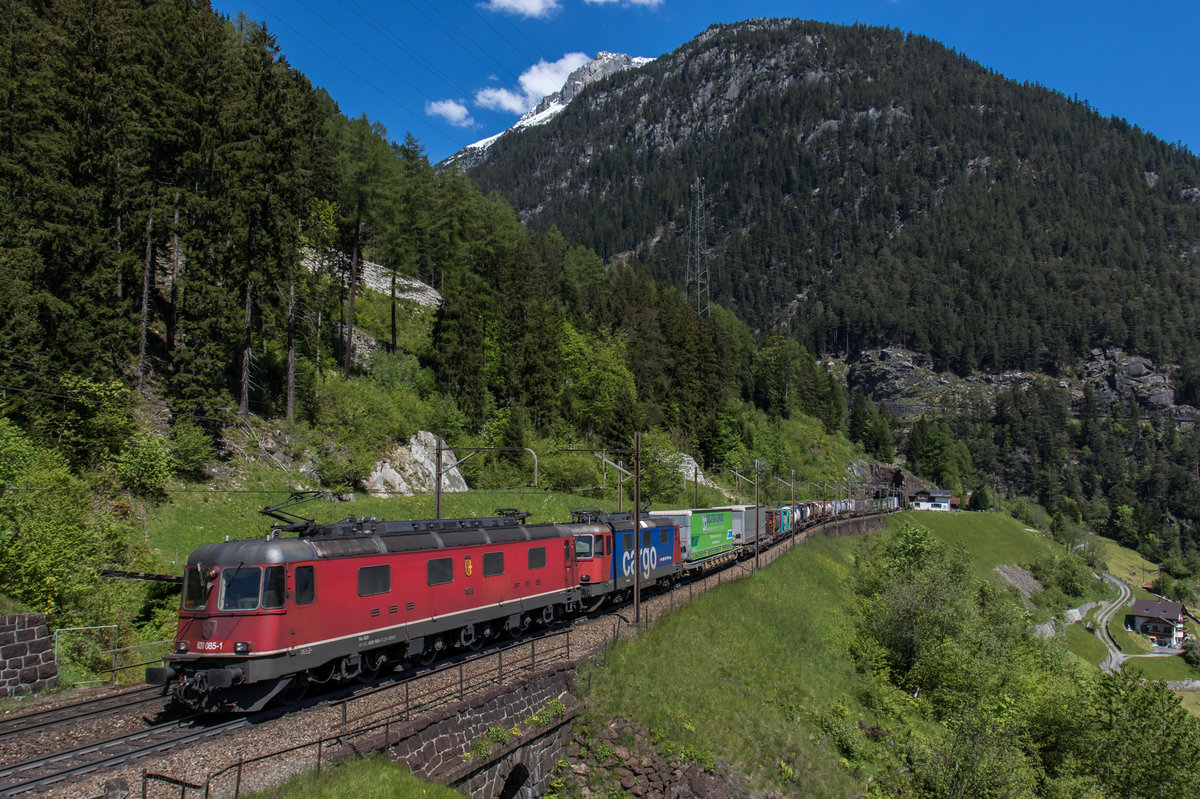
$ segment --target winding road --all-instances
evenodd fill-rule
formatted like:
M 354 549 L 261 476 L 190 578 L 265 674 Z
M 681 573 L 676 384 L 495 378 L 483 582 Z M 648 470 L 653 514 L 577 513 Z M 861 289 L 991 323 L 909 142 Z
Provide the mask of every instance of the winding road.
M 1104 578 L 1117 587 L 1119 594 L 1117 599 L 1102 603 L 1102 609 L 1097 615 L 1098 635 L 1108 650 L 1108 655 L 1100 665 L 1101 669 L 1107 672 L 1117 671 L 1128 656 L 1123 653 L 1112 638 L 1108 625 L 1113 616 L 1127 605 L 1133 601 L 1133 595 L 1131 589 L 1122 581 L 1110 574 L 1105 573 Z
M 1123 653 L 1112 638 L 1108 625 L 1114 616 L 1133 601 L 1133 591 L 1121 580 L 1110 574 L 1105 574 L 1104 578 L 1117 587 L 1119 594 L 1116 599 L 1102 604 L 1102 610 L 1097 614 L 1096 623 L 1099 627 L 1098 635 L 1108 650 L 1108 655 L 1100 665 L 1101 669 L 1107 672 L 1119 670 L 1122 664 L 1127 660 L 1134 658 L 1170 657 L 1179 655 L 1178 650 L 1158 650 L 1153 652 L 1130 655 Z

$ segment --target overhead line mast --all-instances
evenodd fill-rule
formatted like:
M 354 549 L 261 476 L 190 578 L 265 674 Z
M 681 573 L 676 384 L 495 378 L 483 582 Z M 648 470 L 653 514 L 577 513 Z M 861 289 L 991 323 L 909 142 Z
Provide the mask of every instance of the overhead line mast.
M 699 316 L 708 316 L 710 312 L 710 285 L 708 260 L 711 255 L 711 249 L 708 244 L 708 233 L 709 223 L 705 199 L 703 178 L 696 177 L 693 187 L 693 202 L 689 219 L 689 238 L 687 256 L 687 266 L 685 290 L 689 299 Z

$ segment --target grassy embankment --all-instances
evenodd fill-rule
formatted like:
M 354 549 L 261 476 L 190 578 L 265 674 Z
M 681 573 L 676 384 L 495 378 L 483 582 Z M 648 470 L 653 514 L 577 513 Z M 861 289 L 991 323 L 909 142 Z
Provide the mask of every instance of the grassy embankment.
M 851 796 L 861 791 L 867 775 L 853 772 L 831 741 L 831 721 L 853 725 L 878 721 L 857 699 L 857 677 L 847 649 L 850 640 L 853 597 L 848 581 L 862 538 L 812 539 L 759 573 L 703 595 L 631 642 L 621 644 L 610 654 L 606 667 L 587 666 L 579 684 L 590 685 L 589 707 L 580 724 L 589 735 L 615 718 L 630 718 L 647 727 L 661 750 L 704 762 L 726 761 L 759 786 L 794 796 Z M 980 579 L 1002 582 L 992 570 L 998 564 L 1030 562 L 1057 546 L 1045 536 L 1025 530 L 1022 524 L 999 514 L 943 514 L 927 513 L 893 515 L 893 524 L 909 517 L 968 554 Z M 375 796 L 364 781 L 386 778 L 340 768 L 311 783 L 335 795 Z M 1097 639 L 1080 624 L 1069 626 L 1061 642 L 1094 668 L 1106 653 Z M 1194 712 L 1200 709 L 1200 696 L 1184 693 L 1184 705 Z M 423 796 L 417 784 L 388 795 Z M 1109 549 L 1116 563 L 1129 555 Z M 1172 669 L 1182 661 L 1154 661 Z
M 802 783 L 805 795 L 841 796 L 861 789 L 865 775 L 849 773 L 825 734 L 822 720 L 841 713 L 853 723 L 878 721 L 856 700 L 855 672 L 845 648 L 851 634 L 852 597 L 847 582 L 858 541 L 851 538 L 834 541 L 819 539 L 781 559 L 766 571 L 701 598 L 630 645 L 619 647 L 608 668 L 596 671 L 588 718 L 593 726 L 610 718 L 629 717 L 645 725 L 672 751 L 727 759 L 751 779 L 790 794 Z M 909 517 L 968 554 L 979 578 L 1006 585 L 992 570 L 996 565 L 1028 563 L 1058 548 L 1051 540 L 1000 514 L 943 514 L 927 513 L 894 515 L 893 524 Z M 1068 626 L 1060 641 L 1094 669 L 1105 656 L 1104 646 L 1080 624 Z M 1136 662 L 1159 679 L 1181 679 L 1192 672 L 1180 659 Z
M 339 799 L 345 797 L 360 799 L 461 799 L 462 795 L 449 788 L 419 780 L 402 767 L 387 758 L 377 756 L 362 760 L 350 761 L 318 774 L 314 771 L 294 778 L 274 789 L 252 794 L 242 794 L 250 799 L 284 799 L 303 796 L 307 799 Z
M 636 718 L 667 750 L 703 760 L 725 758 L 754 782 L 791 794 L 802 787 L 806 795 L 841 796 L 860 791 L 866 775 L 852 773 L 826 738 L 832 717 L 869 725 L 879 722 L 857 699 L 855 668 L 846 650 L 852 635 L 852 595 L 848 580 L 860 539 L 853 537 L 833 541 L 818 538 L 777 561 L 771 568 L 697 599 L 632 644 L 618 647 L 607 668 L 595 671 L 587 723 L 595 727 L 612 718 Z M 994 565 L 1034 559 L 1054 546 L 1007 517 L 996 515 L 902 514 L 892 519 L 913 518 L 971 556 L 980 579 L 992 579 Z

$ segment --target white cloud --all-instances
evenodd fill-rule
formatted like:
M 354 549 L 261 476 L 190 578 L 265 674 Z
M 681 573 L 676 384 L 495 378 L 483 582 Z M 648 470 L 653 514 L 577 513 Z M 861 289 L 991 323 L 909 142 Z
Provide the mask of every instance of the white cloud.
M 443 100 L 434 102 L 426 102 L 425 109 L 427 115 L 439 117 L 455 127 L 469 128 L 475 126 L 475 120 L 470 114 L 468 109 L 463 103 L 453 100 Z
M 630 5 L 648 7 L 654 8 L 662 4 L 663 0 L 585 0 L 586 3 L 599 5 L 602 4 L 621 3 L 623 5 Z
M 519 79 L 519 89 L 488 88 L 479 90 L 475 96 L 475 101 L 479 106 L 493 110 L 499 110 L 517 114 L 522 114 L 532 108 L 545 96 L 561 89 L 570 73 L 592 60 L 582 52 L 567 53 L 560 59 L 551 63 L 540 61 L 522 73 Z
M 536 103 L 536 99 L 531 103 L 526 96 L 506 89 L 488 88 L 477 91 L 475 97 L 476 104 L 487 109 L 505 111 L 516 114 L 522 114 Z
M 487 10 L 509 13 L 531 18 L 541 18 L 548 17 L 561 8 L 559 0 L 487 0 L 480 4 Z

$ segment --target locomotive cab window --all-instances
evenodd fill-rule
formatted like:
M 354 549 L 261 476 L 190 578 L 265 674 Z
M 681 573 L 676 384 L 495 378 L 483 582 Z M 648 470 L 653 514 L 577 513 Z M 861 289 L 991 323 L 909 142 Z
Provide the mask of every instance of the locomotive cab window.
M 286 594 L 285 585 L 285 566 L 270 566 L 265 568 L 263 584 L 262 607 L 268 609 L 283 608 Z
M 183 610 L 204 610 L 207 604 L 208 594 L 211 585 L 199 566 L 188 566 L 185 570 L 182 606 Z
M 358 595 L 362 597 L 386 593 L 390 591 L 390 570 L 388 564 L 358 568 Z
M 494 552 L 492 553 L 484 553 L 482 558 L 483 576 L 486 577 L 502 575 L 504 572 L 504 552 Z
M 259 605 L 259 594 L 262 571 L 260 567 L 239 566 L 222 569 L 221 576 L 219 608 L 224 611 L 255 610 Z
M 295 599 L 297 605 L 304 605 L 312 603 L 315 599 L 315 582 L 314 567 L 310 565 L 296 567 L 294 577 Z
M 622 540 L 622 550 L 629 551 L 633 549 L 633 536 L 632 532 L 623 533 Z
M 599 557 L 606 555 L 606 546 L 607 536 L 597 536 L 595 542 L 595 547 L 594 556 Z
M 579 535 L 575 537 L 575 555 L 577 560 L 591 559 L 593 556 L 593 536 L 589 535 Z
M 540 569 L 546 567 L 546 548 L 544 546 L 528 549 L 528 569 Z
M 662 546 L 668 544 L 669 540 L 669 534 L 668 529 L 664 528 L 660 530 L 660 537 L 659 542 Z
M 436 559 L 430 559 L 427 564 L 427 585 L 432 586 L 446 584 L 453 581 L 453 562 L 452 558 L 438 558 Z

